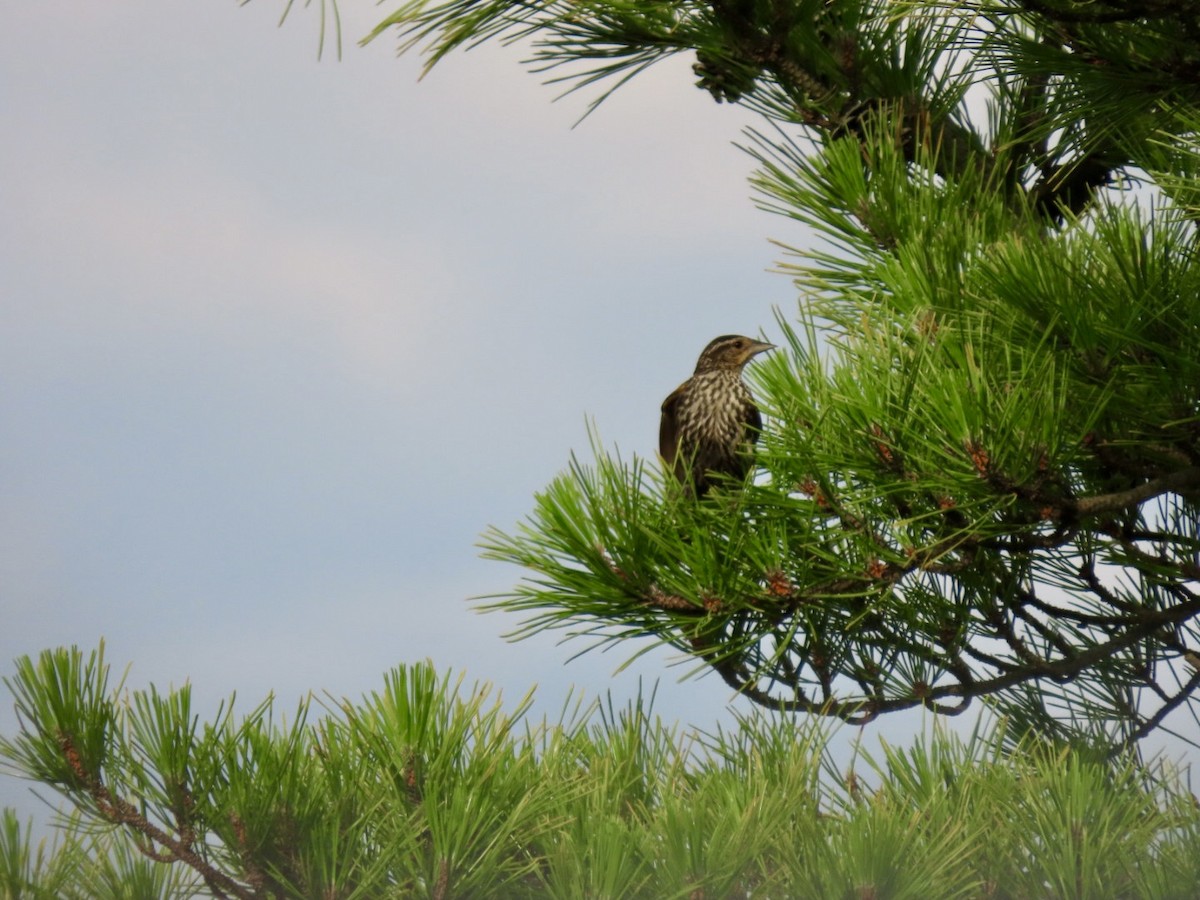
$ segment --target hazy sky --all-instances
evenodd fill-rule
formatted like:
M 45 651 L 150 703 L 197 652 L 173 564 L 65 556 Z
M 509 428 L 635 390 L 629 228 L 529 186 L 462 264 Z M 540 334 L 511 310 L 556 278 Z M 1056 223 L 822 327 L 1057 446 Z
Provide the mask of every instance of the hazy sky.
M 688 59 L 650 71 L 574 129 L 588 95 L 563 99 L 520 65 L 521 48 L 484 48 L 451 57 L 420 84 L 417 57 L 395 58 L 395 39 L 354 45 L 389 8 L 344 0 L 346 55 L 317 61 L 317 11 L 299 10 L 278 30 L 282 2 L 143 0 L 97 4 L 9 1 L 0 33 L 0 210 L 0 672 L 10 676 L 14 657 L 56 645 L 96 646 L 101 637 L 118 672 L 131 661 L 130 686 L 192 683 L 205 709 L 235 689 L 246 709 L 274 690 L 287 710 L 310 688 L 355 697 L 381 686 L 381 673 L 400 662 L 424 659 L 500 685 L 513 703 L 534 683 L 552 714 L 570 685 L 625 698 L 659 677 L 659 713 L 707 728 L 727 718 L 728 691 L 715 677 L 681 684 L 661 653 L 614 677 L 621 655 L 595 654 L 567 663 L 581 645 L 503 640 L 517 618 L 473 612 L 468 598 L 510 589 L 520 571 L 478 558 L 475 542 L 487 525 L 512 526 L 532 509 L 532 495 L 587 446 L 586 417 L 625 453 L 653 453 L 660 400 L 688 374 L 701 347 L 717 333 L 773 331 L 773 306 L 794 307 L 790 282 L 767 271 L 779 254 L 767 238 L 802 239 L 794 225 L 753 209 L 746 180 L 752 160 L 732 145 L 751 118 L 695 89 Z M 0 804 L 26 805 L 27 785 L 0 775 Z M 0 729 L 11 736 L 16 726 L 7 694 L 0 705 Z

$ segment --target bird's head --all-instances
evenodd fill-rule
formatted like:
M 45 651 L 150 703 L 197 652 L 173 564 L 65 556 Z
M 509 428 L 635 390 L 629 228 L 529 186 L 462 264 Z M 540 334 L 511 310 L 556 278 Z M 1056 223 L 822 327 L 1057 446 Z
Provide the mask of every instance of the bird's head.
M 775 345 L 739 335 L 726 335 L 715 338 L 707 345 L 700 356 L 695 370 L 696 374 L 704 372 L 725 369 L 739 371 L 755 355 L 773 349 Z

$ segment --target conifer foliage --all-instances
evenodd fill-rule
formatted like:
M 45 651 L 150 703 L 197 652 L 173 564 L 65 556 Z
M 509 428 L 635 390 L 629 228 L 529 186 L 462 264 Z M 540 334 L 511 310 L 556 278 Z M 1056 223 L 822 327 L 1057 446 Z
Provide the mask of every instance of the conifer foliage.
M 936 730 L 910 748 L 861 748 L 852 764 L 828 756 L 828 720 L 755 711 L 727 730 L 683 733 L 663 725 L 646 697 L 626 705 L 569 704 L 559 722 L 533 721 L 527 715 L 529 696 L 507 708 L 489 687 L 438 673 L 427 663 L 396 668 L 368 698 L 281 710 L 270 700 L 235 716 L 232 701 L 201 725 L 187 688 L 164 693 L 115 682 L 100 651 L 56 650 L 20 660 L 8 685 L 25 726 L 15 738 L 0 738 L 0 763 L 57 791 L 76 807 L 67 829 L 37 844 L 11 811 L 0 812 L 0 897 L 64 900 L 177 900 L 192 898 L 375 900 L 382 898 L 675 898 L 691 900 L 762 897 L 997 898 L 1193 898 L 1200 875 L 1200 809 L 1177 774 L 1026 740 L 1004 750 L 1000 734 L 959 736 Z
M 1198 509 L 1200 490 L 1200 268 L 1196 264 L 1200 106 L 1200 12 L 1188 0 L 963 0 L 734 0 L 671 2 L 451 0 L 407 5 L 379 26 L 436 62 L 458 47 L 489 39 L 526 39 L 535 69 L 604 97 L 645 67 L 676 53 L 691 56 L 700 89 L 761 113 L 762 125 L 745 143 L 758 165 L 752 183 L 761 207 L 804 224 L 782 266 L 798 286 L 798 308 L 779 317 L 789 347 L 754 367 L 755 392 L 769 419 L 758 448 L 759 477 L 697 504 L 675 495 L 652 458 L 623 461 L 597 447 L 594 462 L 575 463 L 540 494 L 526 523 L 486 536 L 486 553 L 528 567 L 531 576 L 491 606 L 524 614 L 523 634 L 560 627 L 602 642 L 640 635 L 677 647 L 757 704 L 864 721 L 915 705 L 954 715 L 984 697 L 1026 727 L 1110 747 L 1127 746 L 1186 708 L 1200 680 Z

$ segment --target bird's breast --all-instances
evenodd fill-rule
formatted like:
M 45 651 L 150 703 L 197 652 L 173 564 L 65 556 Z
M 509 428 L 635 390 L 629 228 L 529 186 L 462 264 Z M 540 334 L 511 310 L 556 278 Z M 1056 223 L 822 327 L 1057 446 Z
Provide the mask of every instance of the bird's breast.
M 693 390 L 689 391 L 680 410 L 681 427 L 686 433 L 703 435 L 710 441 L 716 443 L 734 443 L 744 437 L 748 415 L 753 403 L 749 390 L 738 376 L 720 372 L 705 376 L 699 376 L 694 379 Z

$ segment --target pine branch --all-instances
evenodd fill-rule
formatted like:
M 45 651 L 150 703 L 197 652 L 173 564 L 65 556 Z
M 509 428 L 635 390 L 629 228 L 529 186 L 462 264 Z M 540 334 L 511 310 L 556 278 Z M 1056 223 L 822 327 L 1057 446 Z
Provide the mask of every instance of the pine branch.
M 95 803 L 103 819 L 109 823 L 127 828 L 144 837 L 149 844 L 136 843 L 137 848 L 147 857 L 159 862 L 180 862 L 197 872 L 214 895 L 220 898 L 232 896 L 244 900 L 256 900 L 265 896 L 261 889 L 251 890 L 211 865 L 197 852 L 190 836 L 191 828 L 178 839 L 164 831 L 146 818 L 133 803 L 112 793 L 96 774 L 86 768 L 71 736 L 61 733 L 59 743 L 64 760 Z M 165 849 L 159 852 L 153 849 L 156 845 Z
M 1018 4 L 1027 11 L 1039 14 L 1052 21 L 1064 23 L 1101 25 L 1180 16 L 1194 12 L 1194 7 L 1186 0 L 1132 0 L 1122 3 L 1110 2 L 1074 4 L 1068 0 L 1066 5 L 1053 4 L 1044 0 L 1017 0 Z M 1098 6 L 1116 7 L 1105 11 L 1097 11 Z
M 1193 466 L 1173 472 L 1124 491 L 1076 499 L 1068 505 L 1069 514 L 1077 518 L 1108 514 L 1139 505 L 1149 500 L 1167 493 L 1185 493 L 1200 487 L 1200 467 Z

